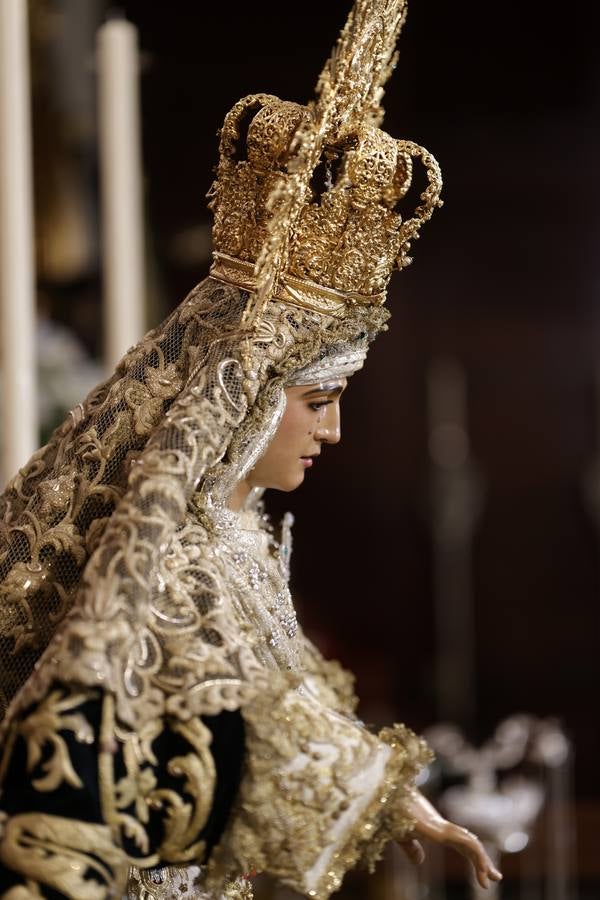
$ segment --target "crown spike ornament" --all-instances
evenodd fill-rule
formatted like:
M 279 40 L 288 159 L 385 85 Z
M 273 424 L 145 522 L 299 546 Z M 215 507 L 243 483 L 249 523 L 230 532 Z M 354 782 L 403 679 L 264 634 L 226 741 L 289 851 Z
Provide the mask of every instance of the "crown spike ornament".
M 334 131 L 339 137 L 347 126 L 365 121 L 379 127 L 385 114 L 381 104 L 385 85 L 397 61 L 396 43 L 406 18 L 407 5 L 406 0 L 384 0 L 380 3 L 369 0 L 359 0 L 354 5 L 329 59 L 325 65 L 317 84 L 317 106 L 321 104 L 326 107 Z
M 421 226 L 440 205 L 441 175 L 437 161 L 423 148 L 407 140 L 395 140 L 378 127 L 383 119 L 382 99 L 385 85 L 396 63 L 395 43 L 406 17 L 406 0 L 356 0 L 336 45 L 319 78 L 315 99 L 304 106 L 261 93 L 242 98 L 226 116 L 222 130 L 217 178 L 208 196 L 214 215 L 214 261 L 210 275 L 249 290 L 252 295 L 245 312 L 244 324 L 252 333 L 259 327 L 263 313 L 271 298 L 341 318 L 355 304 L 382 305 L 392 271 L 410 264 L 409 249 Z M 429 182 L 413 215 L 404 222 L 396 207 L 411 185 L 414 157 L 423 162 Z M 327 179 L 318 180 L 323 169 Z

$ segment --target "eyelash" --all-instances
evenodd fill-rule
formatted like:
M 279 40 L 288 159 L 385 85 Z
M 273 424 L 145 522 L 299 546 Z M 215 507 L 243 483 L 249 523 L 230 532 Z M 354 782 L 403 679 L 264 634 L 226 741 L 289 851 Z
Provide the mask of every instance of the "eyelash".
M 331 404 L 332 402 L 330 399 L 325 401 L 315 402 L 311 402 L 309 405 L 312 410 L 318 411 L 326 406 Z

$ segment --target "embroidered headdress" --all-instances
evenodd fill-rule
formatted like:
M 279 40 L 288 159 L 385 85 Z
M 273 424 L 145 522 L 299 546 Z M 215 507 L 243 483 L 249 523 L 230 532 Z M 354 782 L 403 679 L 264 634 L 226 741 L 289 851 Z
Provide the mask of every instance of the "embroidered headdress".
M 396 141 L 380 130 L 382 87 L 394 64 L 394 43 L 404 18 L 405 0 L 357 0 L 337 45 L 318 82 L 316 99 L 305 107 L 260 94 L 239 101 L 224 120 L 217 177 L 212 193 L 215 257 L 211 273 L 166 320 L 124 356 L 112 378 L 94 390 L 9 484 L 0 502 L 0 682 L 3 706 L 18 692 L 15 709 L 42 696 L 52 682 L 104 687 L 115 697 L 118 720 L 139 729 L 165 715 L 182 718 L 239 707 L 254 692 L 264 673 L 249 643 L 231 623 L 221 562 L 206 549 L 210 518 L 271 440 L 285 406 L 284 386 L 352 372 L 362 365 L 368 342 L 388 318 L 381 305 L 393 267 L 407 265 L 409 245 L 439 202 L 440 178 L 437 164 L 427 152 L 408 141 Z M 409 187 L 413 157 L 423 159 L 429 181 L 414 215 L 403 222 L 396 208 Z M 324 191 L 317 186 L 320 168 L 328 174 Z

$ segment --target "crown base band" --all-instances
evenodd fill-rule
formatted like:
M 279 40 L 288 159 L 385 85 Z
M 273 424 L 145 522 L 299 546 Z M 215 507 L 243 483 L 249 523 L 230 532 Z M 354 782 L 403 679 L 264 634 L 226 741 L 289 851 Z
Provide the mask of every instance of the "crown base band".
M 356 305 L 378 306 L 383 304 L 386 296 L 384 292 L 374 295 L 364 295 L 353 292 L 345 292 L 326 287 L 306 279 L 301 279 L 285 273 L 277 283 L 271 296 L 272 300 L 280 301 L 306 309 L 328 315 L 343 317 L 349 307 Z M 210 277 L 255 293 L 258 287 L 257 279 L 254 274 L 254 264 L 220 252 L 214 252 L 210 273 Z

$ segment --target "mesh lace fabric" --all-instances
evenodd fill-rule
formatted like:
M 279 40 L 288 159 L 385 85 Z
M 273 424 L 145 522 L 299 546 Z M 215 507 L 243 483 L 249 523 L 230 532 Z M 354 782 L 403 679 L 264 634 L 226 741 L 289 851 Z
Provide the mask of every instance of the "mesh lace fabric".
M 219 586 L 203 562 L 203 550 L 192 537 L 190 502 L 199 492 L 219 503 L 264 447 L 281 415 L 282 388 L 290 374 L 321 358 L 327 348 L 377 333 L 388 315 L 383 310 L 356 308 L 341 320 L 271 301 L 258 331 L 250 337 L 239 325 L 249 294 L 209 278 L 195 288 L 170 317 L 124 356 L 113 377 L 95 389 L 10 483 L 1 499 L 0 602 L 0 681 L 3 712 L 16 694 L 15 709 L 39 699 L 52 681 L 107 687 L 115 696 L 120 718 L 136 727 L 168 711 L 170 715 L 209 714 L 239 707 L 260 683 L 263 674 L 255 658 L 219 614 Z M 196 670 L 179 679 L 173 661 L 186 648 L 195 650 Z

